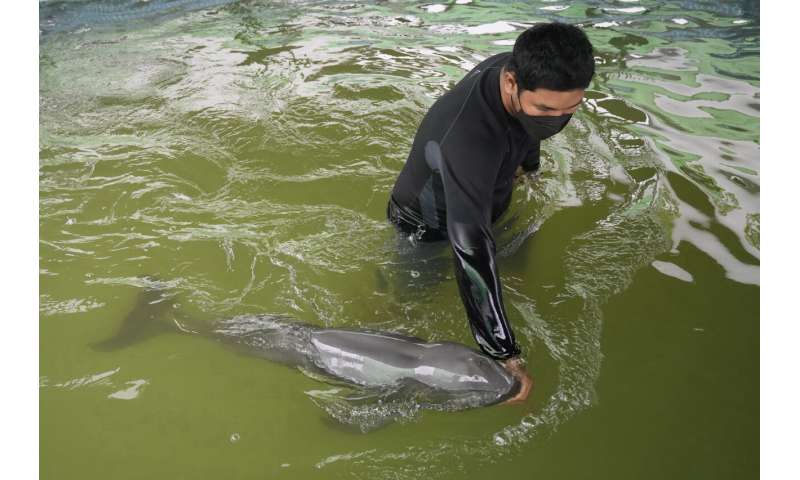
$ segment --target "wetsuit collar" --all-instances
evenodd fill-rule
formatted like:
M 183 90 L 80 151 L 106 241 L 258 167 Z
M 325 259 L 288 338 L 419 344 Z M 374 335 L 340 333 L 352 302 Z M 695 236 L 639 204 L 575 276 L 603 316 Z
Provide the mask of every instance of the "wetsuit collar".
M 511 52 L 507 52 L 499 55 L 497 59 L 487 70 L 487 78 L 483 86 L 483 95 L 498 121 L 505 128 L 512 128 L 519 131 L 518 133 L 524 133 L 521 123 L 508 113 L 503 105 L 500 90 L 500 76 L 502 72 L 502 68 L 511 56 Z

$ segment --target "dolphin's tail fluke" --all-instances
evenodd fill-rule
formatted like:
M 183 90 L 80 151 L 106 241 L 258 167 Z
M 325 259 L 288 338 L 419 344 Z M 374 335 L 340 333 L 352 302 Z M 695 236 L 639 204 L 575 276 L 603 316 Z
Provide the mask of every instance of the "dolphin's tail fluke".
M 155 288 L 148 288 L 139 293 L 133 308 L 124 319 L 118 331 L 108 339 L 91 344 L 90 347 L 97 351 L 112 351 L 124 348 L 156 335 L 169 332 L 179 332 L 179 326 L 169 318 L 173 304 L 171 297 L 162 290 Z

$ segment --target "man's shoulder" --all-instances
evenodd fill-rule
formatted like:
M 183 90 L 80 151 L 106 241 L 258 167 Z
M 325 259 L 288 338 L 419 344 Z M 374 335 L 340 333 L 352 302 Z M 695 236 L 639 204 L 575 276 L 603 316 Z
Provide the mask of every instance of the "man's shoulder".
M 501 52 L 490 56 L 480 62 L 476 67 L 477 68 L 483 67 L 484 68 L 488 68 L 493 66 L 497 66 L 499 67 L 505 65 L 505 64 L 511 56 L 513 52 Z
M 474 150 L 477 155 L 485 155 L 500 148 L 505 137 L 504 130 L 498 118 L 498 105 L 499 99 L 493 100 L 486 98 L 485 89 L 495 89 L 481 84 L 492 79 L 486 77 L 489 69 L 499 72 L 495 67 L 502 65 L 511 52 L 504 52 L 490 56 L 475 67 L 457 84 L 435 102 L 430 108 L 422 125 L 422 129 L 429 137 L 440 142 L 444 148 L 458 146 L 461 151 Z M 492 86 L 498 82 L 491 81 Z
M 450 135 L 457 135 L 460 143 L 467 143 L 478 147 L 483 146 L 494 149 L 506 139 L 505 128 L 501 118 L 503 111 L 499 90 L 499 67 L 504 65 L 504 60 L 511 52 L 504 52 L 490 57 L 483 61 L 470 72 L 474 76 L 469 82 L 469 73 L 462 81 L 464 87 L 456 97 L 459 99 L 457 112 L 453 119 Z M 496 74 L 496 78 L 488 76 Z
M 454 89 L 473 78 L 482 74 L 486 74 L 486 70 L 503 67 L 511 56 L 511 52 L 502 52 L 490 56 L 482 60 L 469 71 L 456 86 Z

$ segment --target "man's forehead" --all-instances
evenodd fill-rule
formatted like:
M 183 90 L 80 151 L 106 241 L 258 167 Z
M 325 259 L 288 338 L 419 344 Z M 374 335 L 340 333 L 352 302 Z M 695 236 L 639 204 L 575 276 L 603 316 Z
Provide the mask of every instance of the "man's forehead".
M 583 98 L 585 91 L 584 89 L 578 89 L 566 91 L 558 91 L 540 88 L 533 90 L 524 90 L 520 97 L 523 103 L 532 105 L 538 108 L 546 108 L 558 110 L 570 109 L 580 104 Z

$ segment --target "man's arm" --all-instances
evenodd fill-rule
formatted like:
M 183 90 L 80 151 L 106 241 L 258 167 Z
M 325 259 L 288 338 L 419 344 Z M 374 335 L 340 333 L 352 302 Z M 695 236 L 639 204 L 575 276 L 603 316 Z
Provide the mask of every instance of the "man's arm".
M 520 350 L 516 342 L 505 313 L 499 276 L 495 260 L 496 248 L 490 228 L 491 222 L 492 195 L 498 167 L 488 155 L 470 163 L 458 163 L 446 158 L 437 142 L 429 141 L 425 148 L 426 161 L 430 167 L 440 173 L 445 192 L 448 236 L 454 253 L 456 278 L 474 338 L 482 350 L 489 355 L 502 361 L 503 365 L 520 383 L 520 391 L 505 403 L 519 403 L 526 399 L 533 385 L 519 358 Z
M 481 349 L 490 356 L 503 360 L 510 358 L 520 353 L 505 313 L 499 274 L 495 260 L 495 245 L 489 228 L 484 226 L 448 220 L 448 232 L 455 259 L 455 271 L 461 297 L 469 319 L 473 335 Z
M 520 166 L 523 172 L 530 172 L 538 170 L 540 163 L 540 142 L 536 141 L 535 145 L 529 150 L 525 157 Z
M 540 164 L 540 143 L 536 142 L 535 146 L 529 150 L 521 164 L 518 167 L 514 174 L 514 183 L 517 184 L 525 180 L 524 174 L 538 171 Z
M 503 304 L 500 280 L 495 259 L 495 246 L 491 231 L 492 195 L 499 162 L 487 157 L 468 162 L 464 157 L 456 161 L 443 153 L 438 143 L 431 141 L 426 146 L 426 158 L 429 164 L 440 172 L 445 193 L 448 235 L 454 254 L 456 278 L 473 335 L 481 349 L 490 356 L 503 360 L 519 355 L 520 351 L 508 322 Z

